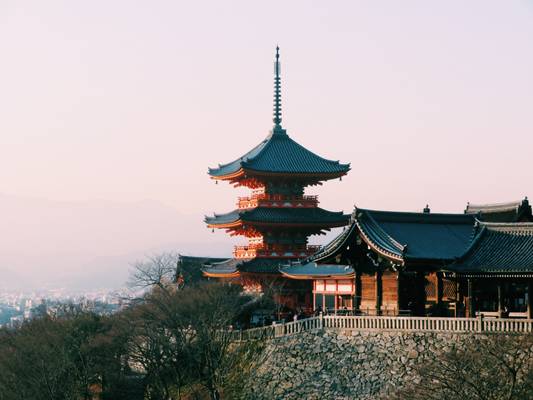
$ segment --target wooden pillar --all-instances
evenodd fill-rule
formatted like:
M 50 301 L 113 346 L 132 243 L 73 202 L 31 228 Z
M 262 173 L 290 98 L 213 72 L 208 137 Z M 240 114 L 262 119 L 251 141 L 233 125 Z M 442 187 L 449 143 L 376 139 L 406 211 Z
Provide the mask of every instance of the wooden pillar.
M 396 309 L 396 315 L 399 315 L 400 313 L 401 298 L 400 299 L 401 291 L 400 287 L 401 283 L 401 272 L 402 271 L 398 270 L 397 275 L 397 290 L 396 297 L 397 295 L 396 304 L 397 304 Z
M 468 302 L 468 317 L 472 318 L 475 317 L 473 293 L 473 285 L 472 278 L 468 278 L 467 281 Z
M 437 306 L 439 314 L 438 316 L 442 316 L 443 310 L 443 279 L 442 272 L 438 272 L 436 273 L 437 283 Z
M 455 318 L 465 316 L 462 314 L 462 310 L 464 310 L 463 286 L 462 281 L 462 280 L 458 279 L 456 281 L 456 299 L 455 314 Z
M 498 317 L 502 319 L 504 306 L 503 299 L 503 289 L 501 280 L 498 280 L 497 285 L 498 305 Z
M 362 290 L 361 277 L 361 273 L 358 271 L 356 271 L 355 276 L 355 296 L 354 309 L 357 311 L 361 310 L 360 309 L 361 302 L 362 298 Z
M 533 301 L 532 297 L 533 293 L 532 294 L 533 286 L 533 280 L 531 279 L 527 279 L 527 318 L 532 320 L 533 316 Z
M 382 271 L 377 271 L 375 274 L 376 286 L 375 284 L 376 290 L 376 315 L 380 315 L 381 313 L 382 297 Z
M 416 286 L 415 290 L 416 292 L 416 302 L 415 306 L 414 315 L 419 316 L 424 316 L 426 313 L 426 299 L 425 286 L 426 280 L 424 272 L 417 271 L 415 276 Z

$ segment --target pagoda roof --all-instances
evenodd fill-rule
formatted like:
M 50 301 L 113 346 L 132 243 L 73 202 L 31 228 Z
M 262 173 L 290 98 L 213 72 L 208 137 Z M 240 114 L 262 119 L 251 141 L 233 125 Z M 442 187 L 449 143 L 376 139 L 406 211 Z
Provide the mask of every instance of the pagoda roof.
M 347 224 L 349 220 L 349 215 L 343 214 L 343 212 L 331 212 L 318 207 L 308 208 L 281 208 L 258 207 L 251 209 L 238 209 L 225 214 L 216 214 L 212 217 L 205 217 L 205 222 L 211 227 L 232 227 L 244 222 L 250 223 L 256 225 L 266 224 L 293 225 L 298 226 L 315 225 L 342 226 Z
M 489 276 L 500 275 L 520 275 L 529 276 L 533 275 L 533 223 L 495 223 L 479 222 L 477 234 L 466 252 L 454 263 L 447 267 L 448 270 L 465 275 L 485 275 Z
M 505 203 L 481 204 L 472 204 L 468 203 L 464 214 L 475 214 L 479 220 L 490 222 L 533 222 L 532 208 L 526 196 L 523 200 Z
M 335 264 L 319 264 L 315 262 L 306 262 L 302 263 L 292 264 L 280 268 L 281 274 L 292 279 L 312 279 L 329 278 L 333 279 L 346 278 L 353 278 L 355 275 L 354 269 L 349 265 Z
M 236 277 L 240 275 L 240 272 L 255 273 L 263 273 L 278 274 L 280 266 L 289 262 L 288 259 L 253 258 L 245 259 L 238 259 L 232 258 L 218 263 L 207 264 L 202 267 L 202 272 L 209 277 Z
M 208 172 L 214 179 L 222 179 L 233 176 L 245 171 L 250 174 L 266 174 L 285 175 L 289 174 L 302 175 L 318 175 L 323 180 L 335 178 L 346 174 L 350 169 L 350 164 L 342 164 L 338 161 L 328 160 L 317 155 L 296 142 L 288 136 L 284 130 L 275 128 L 268 137 L 250 151 L 231 163 L 221 165 L 217 168 L 210 168 Z

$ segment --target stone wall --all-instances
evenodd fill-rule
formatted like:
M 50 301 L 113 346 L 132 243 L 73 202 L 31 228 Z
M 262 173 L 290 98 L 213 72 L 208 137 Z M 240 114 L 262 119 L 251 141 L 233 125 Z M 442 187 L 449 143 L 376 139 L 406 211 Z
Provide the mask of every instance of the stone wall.
M 416 381 L 418 377 L 413 367 L 451 350 L 452 346 L 465 349 L 473 334 L 454 333 L 370 331 L 320 330 L 273 339 L 267 343 L 262 355 L 257 361 L 250 380 L 246 386 L 247 393 L 246 398 L 255 399 L 357 399 L 364 400 L 368 399 L 387 398 L 387 393 L 392 393 L 407 382 Z

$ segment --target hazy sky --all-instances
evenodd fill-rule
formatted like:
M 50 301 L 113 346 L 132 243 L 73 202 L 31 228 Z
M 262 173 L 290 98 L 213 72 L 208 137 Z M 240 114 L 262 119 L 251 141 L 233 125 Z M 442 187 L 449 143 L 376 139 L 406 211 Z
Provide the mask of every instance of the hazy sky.
M 225 184 L 215 185 L 206 174 L 207 167 L 233 160 L 263 139 L 271 128 L 274 45 L 281 46 L 283 110 L 283 125 L 295 140 L 325 157 L 351 163 L 353 169 L 346 178 L 309 191 L 320 195 L 323 208 L 350 212 L 352 206 L 419 211 L 428 202 L 434 211 L 463 211 L 466 202 L 497 202 L 533 196 L 531 150 L 533 143 L 533 1 L 265 1 L 0 1 L 0 193 L 59 201 L 86 202 L 100 200 L 117 202 L 156 201 L 198 218 L 198 240 L 210 239 L 200 220 L 205 213 L 230 211 L 239 192 Z

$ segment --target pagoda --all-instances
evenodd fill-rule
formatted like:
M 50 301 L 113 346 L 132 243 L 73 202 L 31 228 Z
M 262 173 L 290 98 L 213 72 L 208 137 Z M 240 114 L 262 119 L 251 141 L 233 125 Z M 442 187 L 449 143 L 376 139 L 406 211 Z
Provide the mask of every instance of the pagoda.
M 280 266 L 308 257 L 318 250 L 318 246 L 308 245 L 309 235 L 323 234 L 332 228 L 348 225 L 349 215 L 320 208 L 317 196 L 304 194 L 307 186 L 321 185 L 323 181 L 340 178 L 350 170 L 350 165 L 322 158 L 291 139 L 282 125 L 279 49 L 277 46 L 274 67 L 274 126 L 271 132 L 260 144 L 234 161 L 208 170 L 211 180 L 226 181 L 237 187 L 243 186 L 252 190 L 250 196 L 238 198 L 236 209 L 228 213 L 206 217 L 205 222 L 209 228 L 223 229 L 232 236 L 239 235 L 246 237 L 248 242 L 246 246 L 235 246 L 231 260 L 205 265 L 203 269 L 204 276 L 231 279 L 238 279 L 247 291 L 264 292 L 267 286 L 273 283 L 279 288 L 286 288 L 277 292 L 278 299 L 290 308 L 302 307 L 310 302 L 311 288 L 285 287 L 295 285 L 294 281 L 282 278 L 279 272 Z

